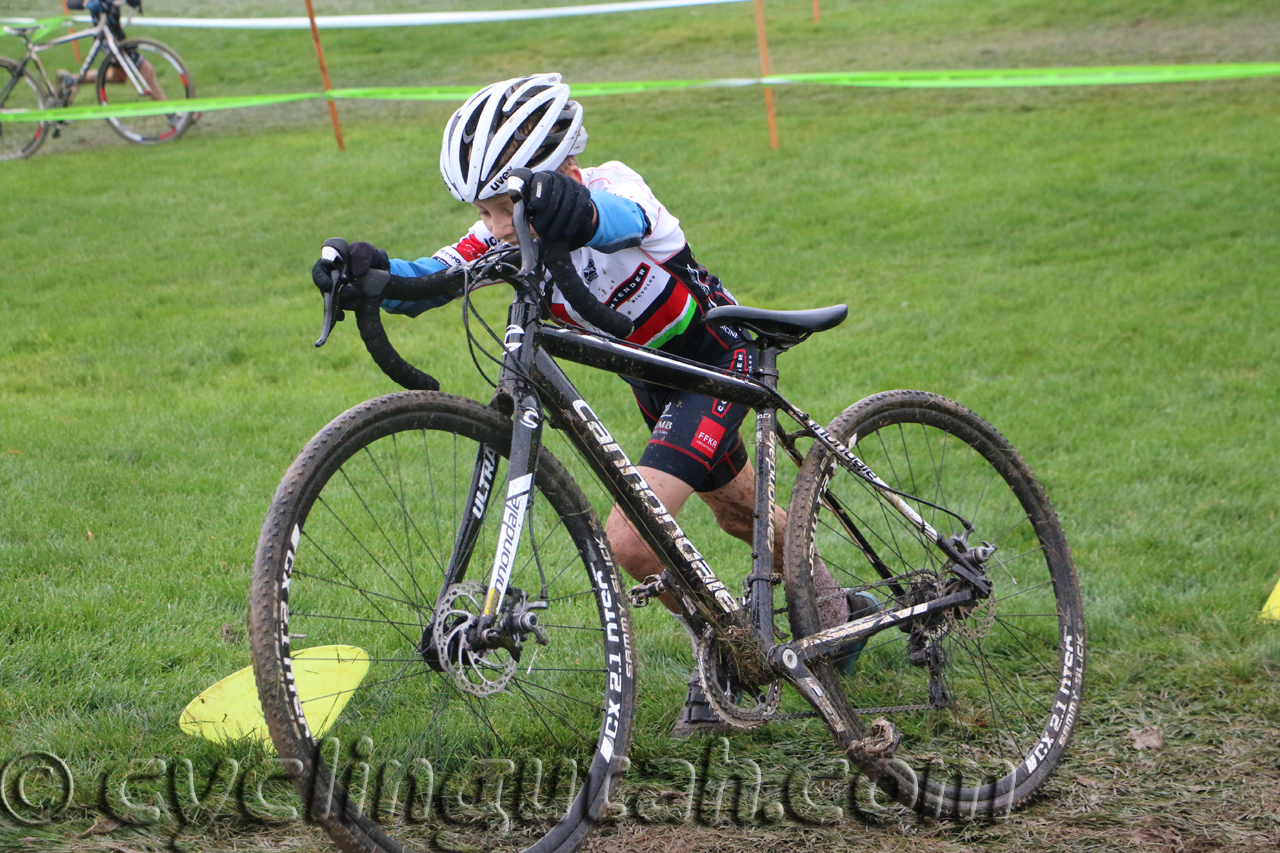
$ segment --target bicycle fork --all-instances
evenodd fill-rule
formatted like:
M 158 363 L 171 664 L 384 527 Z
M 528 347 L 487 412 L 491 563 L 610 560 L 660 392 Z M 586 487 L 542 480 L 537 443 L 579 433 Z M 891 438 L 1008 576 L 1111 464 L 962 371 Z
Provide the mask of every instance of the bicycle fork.
M 484 601 L 473 634 L 473 642 L 480 646 L 501 643 L 505 627 L 542 638 L 539 625 L 528 611 L 539 608 L 537 602 L 520 601 L 514 617 L 521 624 L 506 626 L 500 624 L 516 554 L 532 498 L 541 439 L 542 419 L 540 402 L 527 378 L 531 371 L 524 362 L 532 360 L 521 345 L 531 324 L 537 321 L 537 307 L 519 300 L 512 306 L 505 344 L 506 354 L 493 405 L 504 410 L 510 404 L 514 413 L 506 483 L 497 482 L 498 449 L 484 444 L 478 448 L 473 474 L 452 552 L 436 604 L 437 609 L 451 587 L 465 579 L 479 534 L 500 493 L 502 497 L 498 533 L 493 562 L 490 566 Z

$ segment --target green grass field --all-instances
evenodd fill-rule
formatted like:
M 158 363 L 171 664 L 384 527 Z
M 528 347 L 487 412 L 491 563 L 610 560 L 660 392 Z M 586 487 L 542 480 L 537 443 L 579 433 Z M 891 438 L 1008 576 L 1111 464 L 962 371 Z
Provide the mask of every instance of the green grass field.
M 825 849 L 922 850 L 1125 847 L 1171 850 L 1274 850 L 1280 841 L 1280 628 L 1256 618 L 1280 574 L 1275 545 L 1280 497 L 1280 273 L 1280 150 L 1276 79 L 1162 86 L 938 92 L 789 87 L 776 90 L 782 149 L 770 151 L 758 88 L 585 99 L 591 139 L 584 163 L 620 159 L 638 170 L 681 221 L 698 256 L 745 304 L 784 309 L 848 302 L 851 319 L 783 358 L 783 390 L 824 421 L 865 395 L 892 388 L 924 388 L 962 401 L 1001 428 L 1045 483 L 1071 540 L 1084 592 L 1092 651 L 1083 728 L 1046 797 L 1022 815 L 989 827 L 891 821 L 838 833 L 782 825 L 753 829 L 632 827 L 604 831 L 593 843 L 601 850 Z M 61 755 L 76 774 L 76 802 L 57 823 L 37 828 L 0 820 L 0 849 L 154 849 L 164 837 L 126 828 L 91 834 L 102 771 L 185 757 L 206 768 L 221 752 L 178 731 L 178 712 L 202 688 L 250 662 L 244 629 L 252 552 L 279 477 L 309 437 L 350 405 L 394 389 L 367 358 L 350 322 L 317 352 L 321 305 L 308 274 L 322 239 L 341 234 L 413 259 L 457 238 L 474 218 L 441 187 L 435 163 L 448 104 L 340 104 L 348 151 L 338 153 L 321 104 L 208 114 L 176 145 L 131 147 L 102 124 L 76 124 L 29 161 L 0 164 L 0 631 L 0 760 L 39 748 Z M 1177 0 L 826 2 L 815 26 L 809 2 L 766 2 L 775 72 L 1278 60 L 1280 1 Z M 571 81 L 753 76 L 759 70 L 749 4 L 513 24 L 325 32 L 333 85 L 477 85 L 531 70 L 561 69 Z M 192 68 L 201 96 L 313 90 L 320 86 L 307 33 L 135 29 L 173 45 Z M 637 753 L 689 752 L 664 740 L 688 674 L 687 643 L 655 607 L 636 616 L 643 662 Z M 468 356 L 458 311 L 452 306 L 415 320 L 389 319 L 390 334 L 455 393 L 488 399 Z M 227 817 L 183 835 L 191 850 L 325 848 L 320 835 Z M 646 436 L 620 381 L 574 371 L 589 399 L 633 455 Z M 719 537 L 703 507 L 689 507 L 686 526 L 725 577 L 741 578 L 748 548 Z M 149 15 L 301 15 L 302 3 L 155 3 Z M 317 2 L 318 13 L 452 9 L 468 3 Z M 1138 752 L 1125 734 L 1148 725 L 1163 732 L 1163 749 Z M 492 287 L 478 299 L 487 319 L 502 322 L 505 294 Z M 52 13 L 29 0 L 1 0 L 0 15 Z

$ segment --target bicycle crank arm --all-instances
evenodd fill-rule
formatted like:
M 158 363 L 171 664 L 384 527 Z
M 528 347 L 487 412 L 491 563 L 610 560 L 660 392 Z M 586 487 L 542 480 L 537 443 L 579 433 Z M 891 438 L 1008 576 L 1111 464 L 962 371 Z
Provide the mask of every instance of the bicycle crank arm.
M 842 716 L 835 708 L 818 680 L 789 646 L 776 646 L 771 654 L 775 666 L 819 714 L 834 733 L 845 754 L 859 765 L 875 781 L 878 774 L 869 769 L 869 765 L 882 766 L 893 759 L 900 737 L 892 723 L 883 718 L 877 718 L 870 725 L 866 737 L 859 737 L 846 725 Z
M 923 617 L 933 612 L 948 609 L 972 600 L 974 596 L 970 590 L 964 590 L 921 604 L 905 608 L 880 612 L 824 630 L 799 640 L 777 646 L 771 654 L 775 665 L 781 664 L 782 669 L 788 671 L 793 668 L 792 660 L 799 664 L 806 664 L 811 661 L 836 656 L 846 651 L 855 644 L 887 628 Z

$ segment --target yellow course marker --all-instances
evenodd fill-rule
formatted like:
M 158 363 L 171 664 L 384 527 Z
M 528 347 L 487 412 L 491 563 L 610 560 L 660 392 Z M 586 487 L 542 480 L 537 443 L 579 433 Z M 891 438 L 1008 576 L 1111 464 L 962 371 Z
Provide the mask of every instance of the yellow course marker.
M 1259 618 L 1272 621 L 1280 621 L 1280 583 L 1277 584 L 1264 606 Z
M 296 686 L 307 721 L 314 737 L 320 737 L 333 725 L 369 669 L 369 655 L 360 648 L 343 645 L 329 645 L 299 650 L 291 655 Z M 215 683 L 199 694 L 182 712 L 179 722 L 182 731 L 219 744 L 247 738 L 269 741 L 270 736 L 261 710 L 252 668 L 246 667 Z

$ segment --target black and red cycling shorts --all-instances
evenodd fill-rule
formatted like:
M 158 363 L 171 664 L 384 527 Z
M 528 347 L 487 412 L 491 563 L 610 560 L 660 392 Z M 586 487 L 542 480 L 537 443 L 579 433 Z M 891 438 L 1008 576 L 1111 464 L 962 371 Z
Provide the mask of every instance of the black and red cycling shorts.
M 638 464 L 668 473 L 688 484 L 697 492 L 716 491 L 731 482 L 748 463 L 748 456 L 738 429 L 749 410 L 747 406 L 649 383 L 632 382 L 633 391 L 646 423 L 652 433 Z M 711 337 L 696 359 L 712 367 L 747 373 L 754 368 L 759 352 L 754 344 L 740 337 L 728 346 Z

